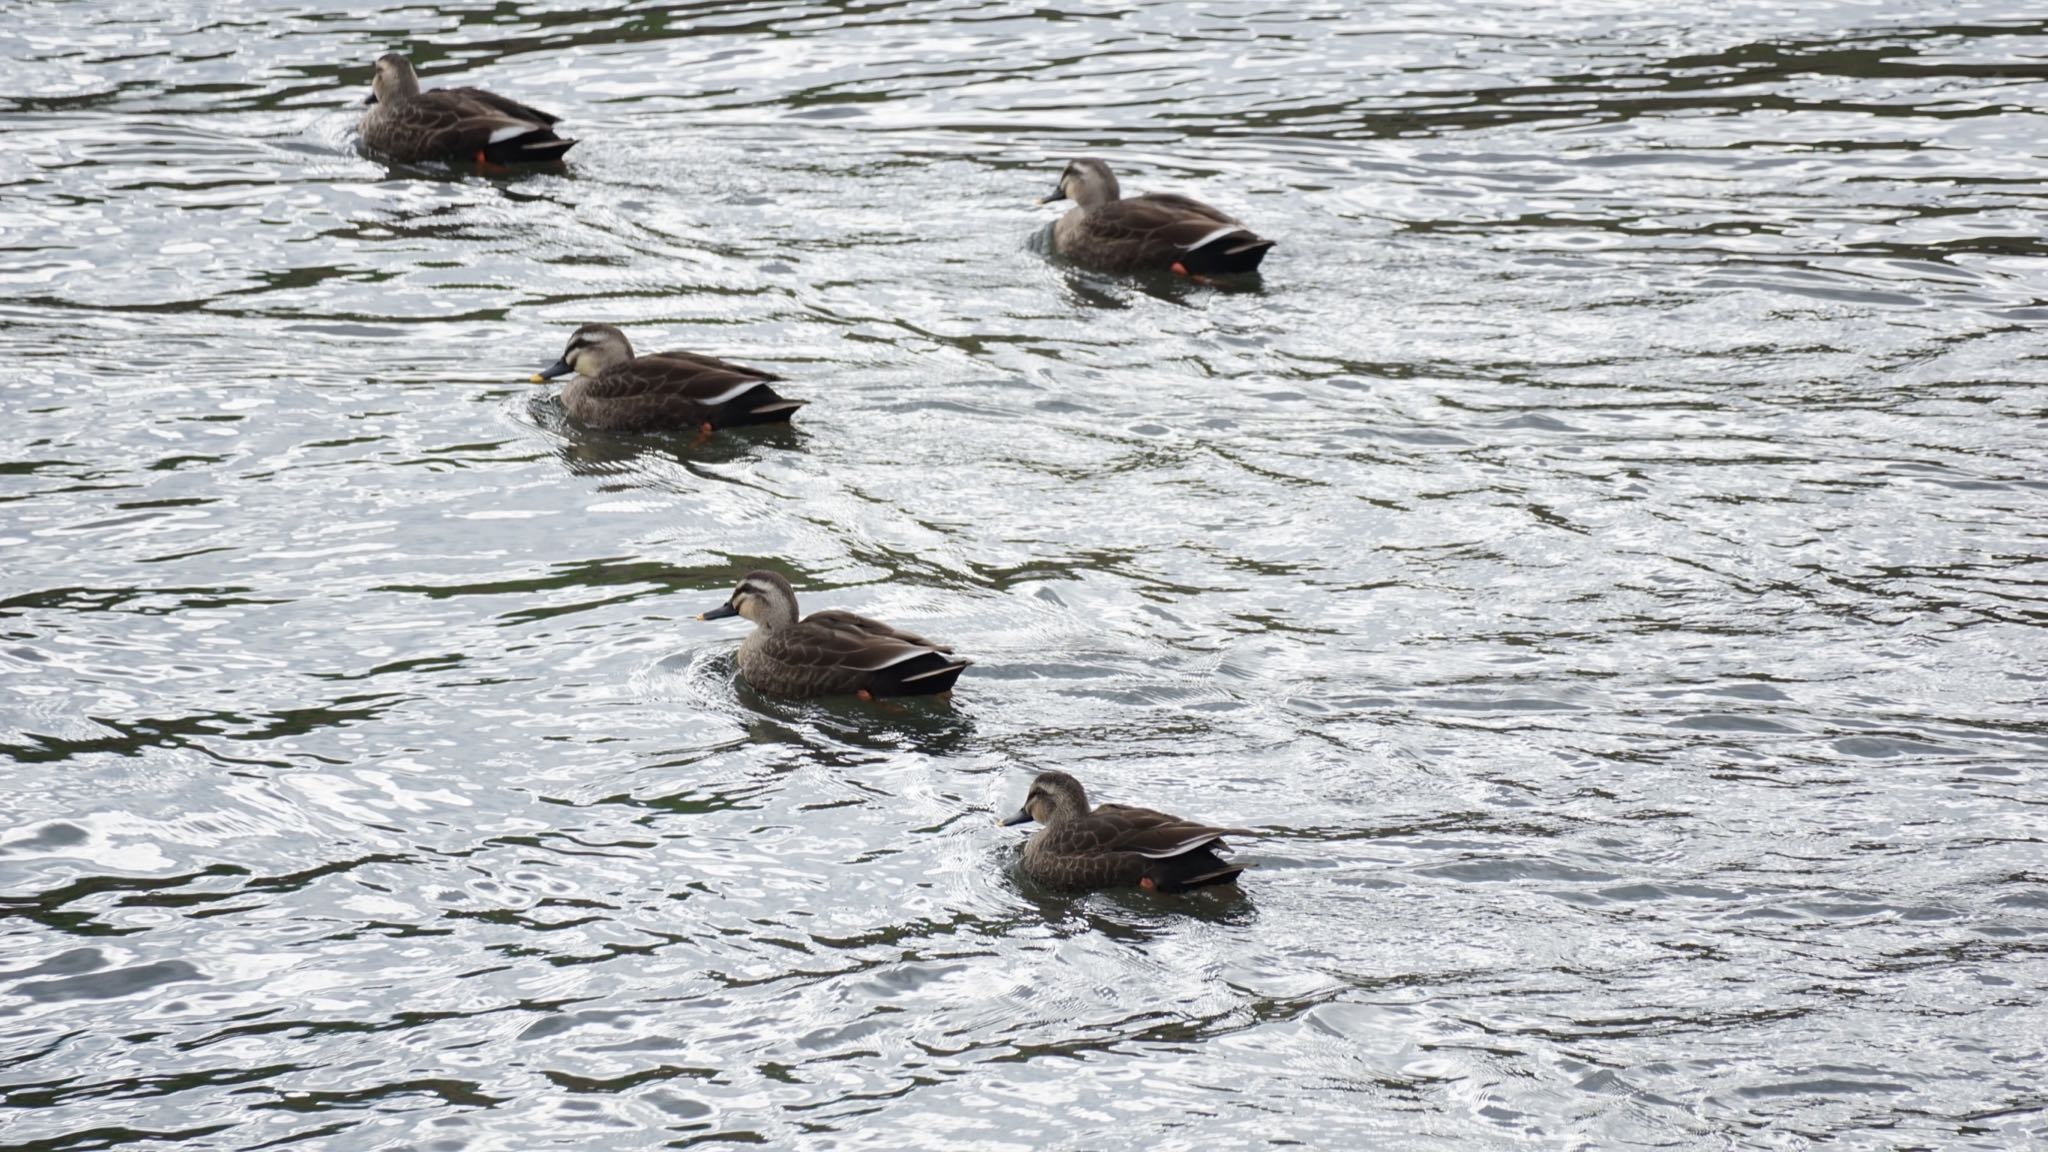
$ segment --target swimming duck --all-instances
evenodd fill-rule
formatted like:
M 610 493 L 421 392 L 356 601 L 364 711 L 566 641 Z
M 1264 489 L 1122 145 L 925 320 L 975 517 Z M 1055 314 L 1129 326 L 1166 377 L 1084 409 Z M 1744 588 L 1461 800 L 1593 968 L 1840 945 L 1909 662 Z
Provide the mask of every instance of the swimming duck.
M 531 378 L 535 383 L 573 373 L 577 374 L 561 391 L 562 406 L 573 419 L 608 432 L 696 428 L 706 433 L 725 427 L 786 422 L 806 401 L 783 398 L 769 386 L 779 376 L 703 355 L 684 352 L 664 352 L 637 357 L 624 333 L 612 325 L 592 323 L 578 327 L 558 361 Z
M 772 570 L 755 570 L 743 578 L 725 605 L 699 615 L 701 621 L 741 616 L 757 624 L 738 649 L 739 674 L 755 689 L 777 695 L 801 697 L 851 693 L 865 699 L 889 696 L 925 695 L 949 692 L 969 660 L 952 656 L 952 649 L 866 617 L 837 609 L 815 612 L 799 621 L 796 595 L 787 579 Z
M 445 161 L 474 163 L 485 169 L 558 161 L 577 141 L 558 137 L 552 129 L 559 117 L 480 89 L 465 87 L 422 91 L 410 60 L 402 54 L 388 53 L 377 61 L 369 105 L 359 125 L 366 146 L 399 162 Z
M 1136 886 L 1148 890 L 1171 893 L 1193 888 L 1234 882 L 1245 866 L 1229 863 L 1217 855 L 1224 835 L 1254 835 L 1249 830 L 1203 825 L 1147 809 L 1114 804 L 1090 805 L 1081 782 L 1063 771 L 1045 771 L 1034 778 L 1022 810 L 1002 822 L 1007 826 L 1036 821 L 1043 825 L 1024 845 L 1022 870 L 1034 880 L 1055 888 L 1082 889 Z
M 1053 247 L 1062 256 L 1109 272 L 1170 271 L 1197 279 L 1210 275 L 1246 273 L 1256 270 L 1274 241 L 1262 238 L 1231 217 L 1202 202 L 1174 193 L 1150 193 L 1123 199 L 1116 177 L 1102 160 L 1086 158 L 1069 161 L 1054 192 L 1039 201 L 1043 204 L 1071 198 L 1075 205 L 1053 225 Z

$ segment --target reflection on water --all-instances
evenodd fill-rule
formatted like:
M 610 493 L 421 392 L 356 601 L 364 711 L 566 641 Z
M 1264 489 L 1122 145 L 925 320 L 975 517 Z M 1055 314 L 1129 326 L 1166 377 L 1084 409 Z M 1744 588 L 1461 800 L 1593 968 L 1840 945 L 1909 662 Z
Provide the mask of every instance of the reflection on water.
M 13 1147 L 857 1143 L 908 1130 L 933 1147 L 1387 1145 L 2012 1147 L 2048 1139 L 2037 1083 L 2048 886 L 2039 858 L 2041 546 L 2043 20 L 2012 3 L 1938 13 L 1896 3 L 1669 12 L 1649 6 L 696 4 L 600 15 L 515 8 L 223 12 L 124 0 L 0 18 L 0 346 L 11 368 L 0 478 L 0 906 L 0 1082 Z M 1014 874 L 1019 835 L 994 823 L 1047 767 L 1069 768 L 1103 796 L 1250 826 L 1244 889 L 1189 898 L 1042 893 Z M 735 682 L 736 629 L 693 619 L 765 562 L 791 574 L 807 608 L 852 607 L 946 641 L 977 660 L 949 702 L 779 702 Z M 593 435 L 526 377 L 586 320 L 786 374 L 810 402 L 793 426 L 680 437 Z M 1259 282 L 1226 288 L 1098 275 L 1045 258 L 1045 187 L 1070 156 L 1108 156 L 1133 190 L 1185 191 L 1280 240 Z M 430 84 L 478 83 L 546 105 L 582 140 L 566 170 L 499 180 L 374 162 L 352 139 L 372 59 L 406 49 Z

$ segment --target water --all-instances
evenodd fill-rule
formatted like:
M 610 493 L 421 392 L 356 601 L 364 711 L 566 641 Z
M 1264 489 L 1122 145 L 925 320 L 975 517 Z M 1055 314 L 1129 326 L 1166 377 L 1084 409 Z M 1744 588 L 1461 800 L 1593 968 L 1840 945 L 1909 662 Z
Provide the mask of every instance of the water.
M 2010 1148 L 2048 1139 L 2043 546 L 2048 24 L 2029 3 L 1528 4 L 705 4 L 598 17 L 535 6 L 0 5 L 0 352 L 8 366 L 0 475 L 0 1136 L 9 1148 L 523 1148 L 745 1144 L 825 1148 Z M 735 626 L 694 621 L 759 563 L 787 570 L 809 607 L 854 607 L 950 642 L 977 660 L 950 704 L 780 703 L 733 686 Z M 1238 897 L 1052 896 L 1018 881 L 1005 813 L 1048 766 L 1117 799 L 1260 829 Z M 674 440 L 583 433 L 526 379 L 583 320 L 782 371 L 809 405 L 789 431 Z M 1108 157 L 1130 188 L 1190 191 L 1280 239 L 1261 285 L 1233 293 L 1088 275 L 1034 252 L 1060 164 L 1077 153 Z M 568 173 L 496 180 L 374 163 L 351 140 L 373 58 L 409 49 L 431 83 L 480 83 L 559 112 L 579 144 Z

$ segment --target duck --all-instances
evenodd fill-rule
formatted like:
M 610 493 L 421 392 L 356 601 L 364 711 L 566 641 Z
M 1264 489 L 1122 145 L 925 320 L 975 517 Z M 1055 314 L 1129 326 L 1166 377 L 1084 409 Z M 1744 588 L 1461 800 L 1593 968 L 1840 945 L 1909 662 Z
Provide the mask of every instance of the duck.
M 843 610 L 827 609 L 800 619 L 796 595 L 789 581 L 781 573 L 763 568 L 745 574 L 724 606 L 702 613 L 697 619 L 707 621 L 740 616 L 756 624 L 737 652 L 740 677 L 757 690 L 779 696 L 800 697 L 851 694 L 865 700 L 895 696 L 948 694 L 970 660 L 954 656 L 951 648 L 878 621 Z
M 568 415 L 587 426 L 607 431 L 655 431 L 694 428 L 707 435 L 720 428 L 789 422 L 794 411 L 808 402 L 781 397 L 769 384 L 782 378 L 767 372 L 699 354 L 676 351 L 637 356 L 624 332 L 610 324 L 590 323 L 576 328 L 559 360 L 531 378 L 537 383 L 575 373 L 575 378 L 562 388 L 561 402 Z
M 1221 837 L 1256 835 L 1247 829 L 1210 826 L 1144 808 L 1107 803 L 1091 807 L 1082 782 L 1064 771 L 1041 771 L 1033 780 L 1021 811 L 1001 822 L 1008 827 L 1036 821 L 1041 825 L 1024 845 L 1021 868 L 1028 877 L 1049 887 L 1073 890 L 1132 887 L 1163 893 L 1234 883 L 1245 866 L 1228 862 L 1217 853 L 1228 848 Z
M 473 162 L 486 171 L 558 162 L 577 140 L 557 136 L 552 127 L 559 117 L 481 89 L 468 87 L 422 90 L 409 58 L 395 51 L 378 58 L 368 104 L 372 107 L 361 117 L 360 132 L 366 146 L 396 161 L 411 163 L 428 161 Z
M 1275 242 L 1250 231 L 1240 221 L 1198 200 L 1172 193 L 1149 193 L 1124 199 L 1117 178 L 1103 160 L 1082 157 L 1068 162 L 1054 191 L 1039 201 L 1040 205 L 1070 199 L 1074 206 L 1055 222 L 1052 235 L 1054 251 L 1067 259 L 1111 273 L 1169 271 L 1198 280 L 1214 275 L 1253 273 Z

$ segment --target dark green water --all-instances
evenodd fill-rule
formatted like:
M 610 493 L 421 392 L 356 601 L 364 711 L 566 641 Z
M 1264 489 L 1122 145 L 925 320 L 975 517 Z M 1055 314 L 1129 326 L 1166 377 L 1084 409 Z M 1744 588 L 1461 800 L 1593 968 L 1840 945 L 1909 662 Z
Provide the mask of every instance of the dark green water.
M 0 1105 L 5 1149 L 592 1148 L 743 1144 L 829 1149 L 2016 1148 L 2048 1140 L 2047 445 L 2048 23 L 2031 3 L 1469 4 L 700 4 L 601 18 L 530 6 L 0 4 Z M 787 570 L 810 607 L 853 607 L 950 642 L 977 660 L 950 705 L 784 704 L 733 686 L 734 625 L 694 621 L 760 562 Z M 1261 829 L 1236 898 L 1053 897 L 1018 883 L 1006 813 L 1047 766 L 1115 799 Z M 809 404 L 793 429 L 697 443 L 579 431 L 527 377 L 585 320 L 778 370 Z M 1254 291 L 1133 283 L 1047 263 L 1038 198 L 1070 155 L 1105 156 L 1130 188 L 1189 191 L 1281 240 Z M 372 162 L 352 140 L 371 60 L 411 50 L 430 83 L 478 83 L 558 111 L 579 144 L 567 173 L 499 181 Z

